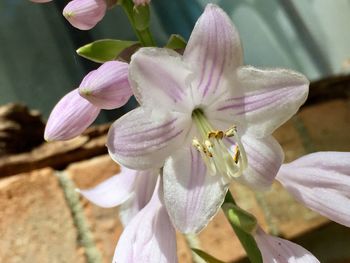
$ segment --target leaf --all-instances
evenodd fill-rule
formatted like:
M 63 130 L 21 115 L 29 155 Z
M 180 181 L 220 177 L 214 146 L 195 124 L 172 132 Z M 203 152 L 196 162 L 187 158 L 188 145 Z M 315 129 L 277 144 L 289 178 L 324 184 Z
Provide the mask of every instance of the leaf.
M 186 40 L 181 36 L 176 34 L 172 34 L 169 39 L 165 47 L 167 48 L 176 50 L 177 49 L 185 49 L 185 48 L 187 44 Z
M 133 15 L 134 25 L 137 30 L 142 31 L 148 28 L 149 27 L 150 19 L 150 14 L 149 5 L 139 5 L 141 6 L 134 7 L 133 10 Z
M 126 49 L 139 43 L 140 42 L 134 41 L 117 40 L 111 39 L 101 39 L 103 40 L 98 40 L 83 46 L 78 49 L 77 52 L 80 56 L 98 63 L 104 63 L 104 62 L 117 59 L 120 54 Z
M 193 251 L 207 263 L 224 263 L 224 262 L 217 259 L 203 251 L 199 249 L 193 248 L 191 248 L 192 250 Z

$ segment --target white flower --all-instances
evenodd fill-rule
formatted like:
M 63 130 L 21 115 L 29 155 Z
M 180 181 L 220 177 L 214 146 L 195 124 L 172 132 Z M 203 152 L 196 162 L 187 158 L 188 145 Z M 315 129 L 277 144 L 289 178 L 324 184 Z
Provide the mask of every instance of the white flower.
M 107 146 L 113 159 L 127 167 L 140 170 L 163 166 L 164 186 L 164 199 L 171 219 L 180 232 L 199 232 L 216 213 L 222 203 L 230 181 L 235 178 L 253 187 L 264 188 L 270 186 L 283 160 L 283 153 L 279 144 L 271 137 L 271 133 L 294 114 L 305 100 L 308 93 L 308 81 L 303 75 L 289 70 L 277 69 L 264 70 L 242 66 L 242 52 L 238 34 L 227 15 L 217 6 L 209 4 L 195 26 L 183 56 L 171 50 L 156 48 L 143 48 L 134 54 L 131 60 L 129 71 L 129 80 L 135 95 L 141 106 L 125 115 L 114 123 L 109 132 Z

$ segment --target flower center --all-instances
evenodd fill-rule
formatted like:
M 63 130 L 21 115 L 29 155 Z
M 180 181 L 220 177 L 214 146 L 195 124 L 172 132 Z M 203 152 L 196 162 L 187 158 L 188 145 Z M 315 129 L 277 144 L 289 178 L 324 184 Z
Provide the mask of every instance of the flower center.
M 214 129 L 208 121 L 202 109 L 198 108 L 192 111 L 192 118 L 194 121 L 201 137 L 200 139 L 194 137 L 192 141 L 193 146 L 200 152 L 202 158 L 213 175 L 219 172 L 220 174 L 225 175 L 230 179 L 235 178 L 240 176 L 247 165 L 247 158 L 243 146 L 237 133 L 237 129 L 234 125 L 230 128 L 224 131 Z

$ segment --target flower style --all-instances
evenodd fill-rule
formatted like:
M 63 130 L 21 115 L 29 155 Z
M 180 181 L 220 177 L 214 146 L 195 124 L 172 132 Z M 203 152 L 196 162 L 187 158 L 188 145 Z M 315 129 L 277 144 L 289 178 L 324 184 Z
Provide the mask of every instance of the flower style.
M 340 224 L 350 227 L 350 152 L 316 152 L 302 157 L 290 163 L 282 165 L 282 166 L 276 178 L 297 200 L 306 206 Z
M 259 227 L 256 232 L 255 238 L 258 246 L 262 254 L 263 262 L 276 263 L 319 263 L 319 260 L 308 251 L 304 248 L 290 241 L 280 238 L 268 235 Z
M 65 7 L 63 11 L 63 16 L 69 21 L 71 25 L 81 30 L 88 30 L 94 27 L 97 23 L 101 21 L 105 14 L 107 9 L 107 5 L 105 0 L 73 0 L 68 3 Z
M 112 158 L 126 167 L 143 170 L 163 166 L 164 201 L 174 225 L 181 231 L 187 233 L 200 231 L 216 213 L 222 203 L 230 182 L 235 178 L 255 188 L 261 189 L 270 186 L 283 160 L 283 153 L 280 146 L 270 134 L 293 115 L 306 99 L 308 92 L 308 81 L 302 74 L 282 69 L 269 69 L 265 70 L 242 66 L 242 52 L 238 34 L 227 15 L 217 6 L 209 4 L 195 26 L 183 56 L 171 50 L 156 48 L 142 48 L 133 55 L 129 68 L 129 78 L 133 91 L 141 106 L 125 115 L 114 123 L 109 131 L 107 146 Z
M 121 167 L 121 173 L 110 178 L 92 189 L 86 190 L 79 190 L 82 195 L 95 204 L 102 207 L 111 207 L 121 205 L 120 210 L 120 217 L 125 228 L 118 242 L 114 257 L 113 262 L 156 262 L 173 263 L 177 262 L 175 230 L 171 223 L 165 207 L 161 200 L 162 193 L 160 183 L 159 170 L 137 171 Z
M 109 109 L 121 107 L 128 101 L 132 94 L 127 75 L 128 65 L 127 63 L 115 61 L 111 61 L 105 63 L 96 70 L 90 72 L 83 80 L 79 88 L 72 91 L 67 94 L 56 104 L 49 117 L 45 130 L 44 136 L 46 141 L 65 140 L 69 140 L 81 134 L 86 128 L 92 124 L 97 117 L 101 109 Z M 79 91 L 85 97 L 79 96 Z

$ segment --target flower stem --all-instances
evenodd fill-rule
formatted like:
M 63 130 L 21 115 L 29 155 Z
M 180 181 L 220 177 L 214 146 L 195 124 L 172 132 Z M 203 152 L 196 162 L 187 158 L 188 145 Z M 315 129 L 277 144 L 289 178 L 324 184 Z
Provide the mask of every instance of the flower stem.
M 241 243 L 246 252 L 247 256 L 252 263 L 263 263 L 262 256 L 253 235 L 254 229 L 256 228 L 257 224 L 255 217 L 249 213 L 238 207 L 230 191 L 228 191 L 225 198 L 222 208 L 224 212 L 226 217 Z
M 119 2 L 123 8 L 124 12 L 125 12 L 134 31 L 142 46 L 156 46 L 155 42 L 151 33 L 148 26 L 141 30 L 138 29 L 135 23 L 134 14 L 134 5 L 132 1 L 130 0 L 123 0 Z

